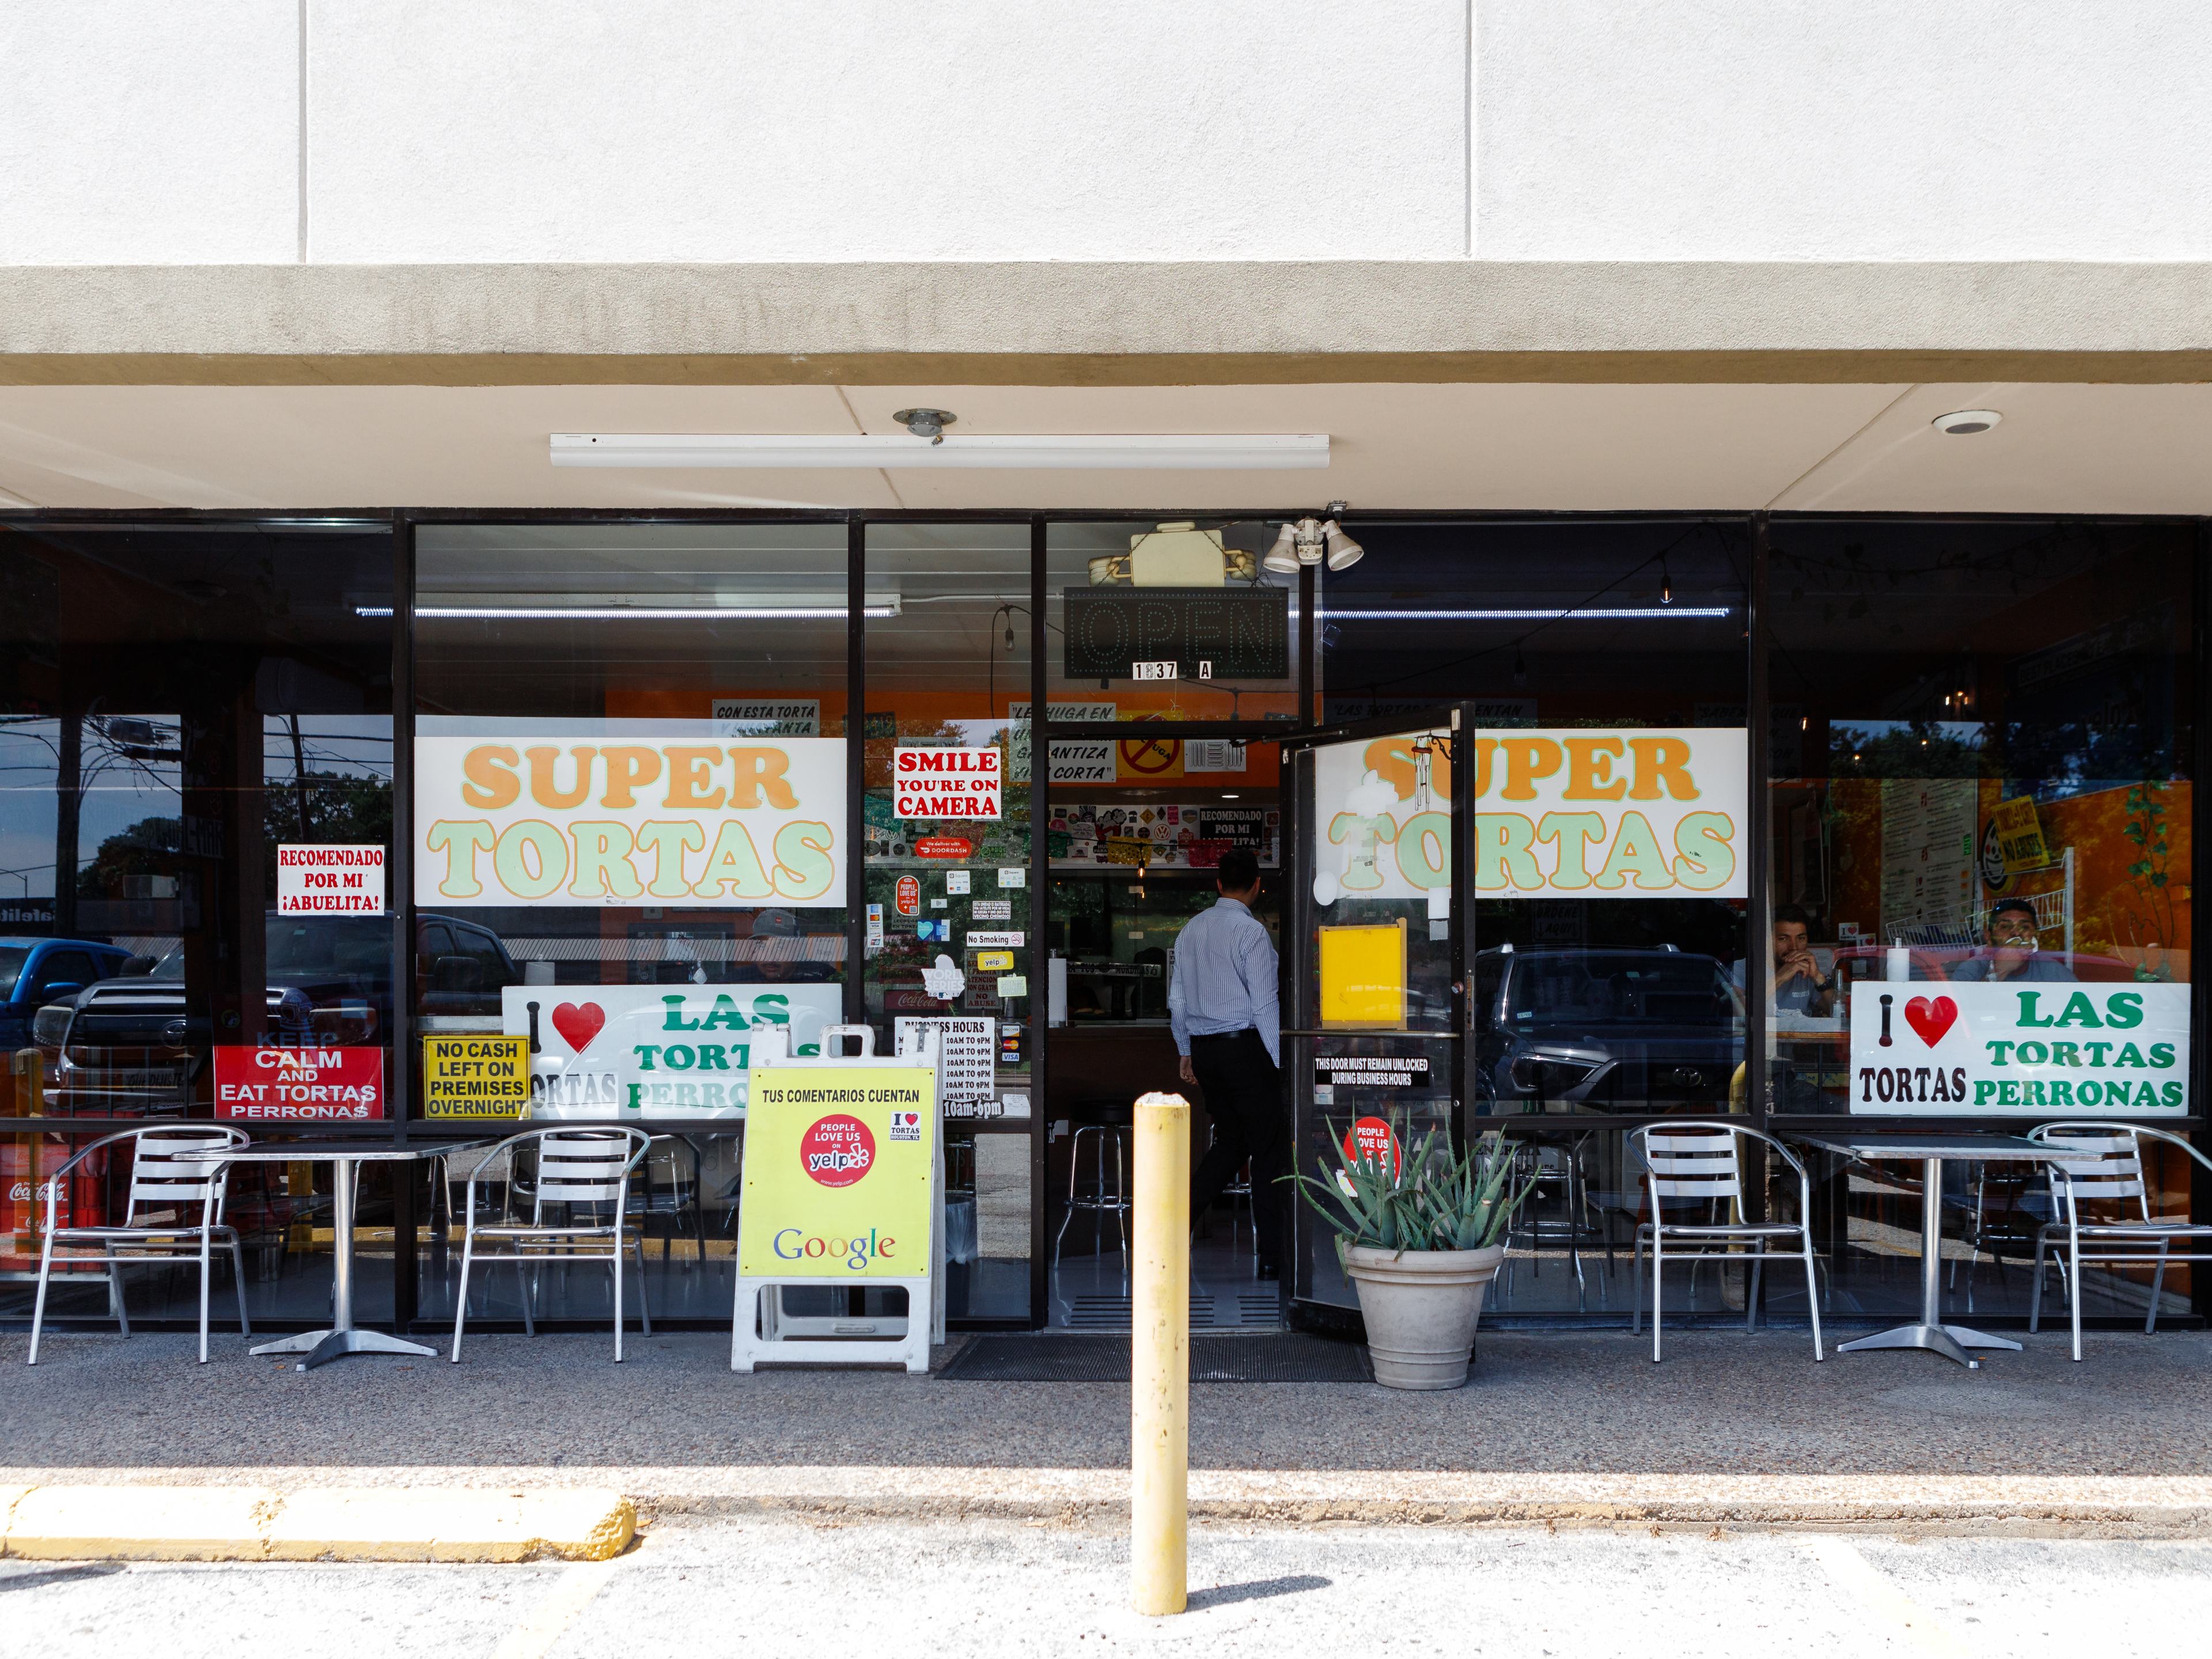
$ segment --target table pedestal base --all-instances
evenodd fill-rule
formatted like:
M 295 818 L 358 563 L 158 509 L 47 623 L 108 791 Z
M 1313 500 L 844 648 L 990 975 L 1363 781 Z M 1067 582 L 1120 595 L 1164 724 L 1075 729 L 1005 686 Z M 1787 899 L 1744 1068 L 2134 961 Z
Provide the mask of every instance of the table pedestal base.
M 2020 1351 L 2022 1344 L 1960 1326 L 1911 1323 L 1838 1345 L 1837 1352 L 1885 1349 L 1919 1348 L 1934 1352 L 1971 1369 L 1979 1369 L 1979 1362 L 1971 1358 L 1965 1350 L 1973 1348 Z
M 372 1330 L 355 1328 L 343 1330 L 325 1329 L 290 1336 L 252 1347 L 249 1352 L 252 1355 L 297 1353 L 306 1356 L 295 1368 L 296 1371 L 307 1371 L 349 1354 L 368 1353 L 395 1354 L 435 1358 L 437 1350 Z

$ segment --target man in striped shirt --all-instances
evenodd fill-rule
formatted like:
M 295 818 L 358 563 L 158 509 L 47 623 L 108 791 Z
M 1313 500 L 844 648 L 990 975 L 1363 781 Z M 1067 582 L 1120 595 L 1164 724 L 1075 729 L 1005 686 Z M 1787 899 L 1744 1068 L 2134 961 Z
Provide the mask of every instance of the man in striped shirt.
M 1279 969 L 1273 942 L 1250 908 L 1261 888 L 1256 858 L 1247 849 L 1234 847 L 1223 854 L 1217 873 L 1218 902 L 1184 927 L 1177 941 L 1168 1001 L 1182 1081 L 1200 1088 L 1215 1135 L 1194 1176 L 1191 1215 L 1195 1224 L 1249 1158 L 1252 1164 L 1253 1203 L 1262 1279 L 1278 1279 L 1288 1257 L 1280 1179 L 1289 1158 L 1288 1129 L 1279 1072 Z

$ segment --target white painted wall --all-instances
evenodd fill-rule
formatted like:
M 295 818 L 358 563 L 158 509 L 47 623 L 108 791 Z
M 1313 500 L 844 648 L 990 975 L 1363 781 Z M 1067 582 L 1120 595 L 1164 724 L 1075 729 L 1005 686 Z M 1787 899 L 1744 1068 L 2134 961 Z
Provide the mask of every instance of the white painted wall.
M 297 0 L 0 0 L 0 264 L 269 262 L 295 259 L 297 250 Z
M 283 262 L 301 257 L 300 15 L 307 15 L 306 257 L 334 263 L 1368 258 L 1562 259 L 2206 259 L 2212 244 L 2212 3 L 2191 0 L 1152 0 L 1082 7 L 1018 0 L 3 0 L 0 31 L 0 264 Z
M 1354 7 L 1250 0 L 1135 0 L 1087 7 L 1006 0 L 418 0 L 316 5 L 310 31 L 311 257 L 337 261 L 449 260 L 1148 258 L 1282 258 L 1324 247 L 1393 258 L 1437 258 L 1466 248 L 1465 0 L 1366 0 Z
M 2194 0 L 1477 0 L 1477 253 L 1511 259 L 2206 259 L 2212 246 L 2212 5 Z

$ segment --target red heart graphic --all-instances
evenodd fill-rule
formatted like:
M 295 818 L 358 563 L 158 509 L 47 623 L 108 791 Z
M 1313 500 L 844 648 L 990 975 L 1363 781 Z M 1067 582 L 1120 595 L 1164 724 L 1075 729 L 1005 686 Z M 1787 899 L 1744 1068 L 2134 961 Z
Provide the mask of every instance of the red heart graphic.
M 605 1010 L 597 1002 L 588 1002 L 580 1006 L 564 1002 L 556 1008 L 551 1016 L 552 1024 L 575 1053 L 580 1054 L 605 1026 L 606 1017 Z
M 1948 996 L 1940 996 L 1932 1000 L 1923 997 L 1914 997 L 1905 1006 L 1905 1018 L 1927 1046 L 1935 1047 L 1955 1022 L 1959 1013 L 1956 1004 Z

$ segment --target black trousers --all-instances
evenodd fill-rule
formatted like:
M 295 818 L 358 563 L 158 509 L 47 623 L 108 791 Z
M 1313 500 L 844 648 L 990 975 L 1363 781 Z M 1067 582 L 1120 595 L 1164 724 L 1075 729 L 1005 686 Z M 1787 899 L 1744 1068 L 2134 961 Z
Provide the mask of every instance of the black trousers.
M 1191 1212 L 1194 1224 L 1219 1197 L 1248 1158 L 1251 1161 L 1254 1215 L 1261 1264 L 1283 1271 L 1289 1266 L 1288 1189 L 1279 1179 L 1289 1171 L 1289 1127 L 1279 1072 L 1257 1031 L 1249 1028 L 1237 1033 L 1192 1038 L 1191 1059 L 1214 1130 L 1214 1140 L 1194 1175 Z

